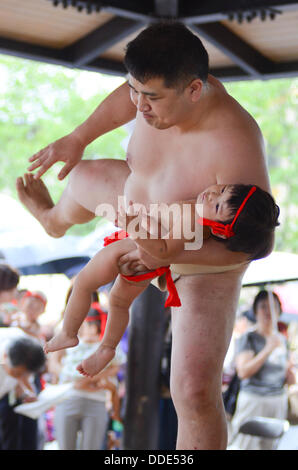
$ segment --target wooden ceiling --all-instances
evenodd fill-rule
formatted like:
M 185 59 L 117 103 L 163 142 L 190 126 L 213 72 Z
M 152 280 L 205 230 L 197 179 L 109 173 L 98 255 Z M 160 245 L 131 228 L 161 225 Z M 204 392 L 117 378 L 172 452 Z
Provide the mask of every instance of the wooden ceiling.
M 298 76 L 298 2 L 287 0 L 188 0 L 0 0 L 0 53 L 82 69 L 124 76 L 126 72 L 122 62 L 125 45 L 149 24 L 164 18 L 176 18 L 184 23 L 201 38 L 209 54 L 211 73 L 224 81 L 272 78 Z

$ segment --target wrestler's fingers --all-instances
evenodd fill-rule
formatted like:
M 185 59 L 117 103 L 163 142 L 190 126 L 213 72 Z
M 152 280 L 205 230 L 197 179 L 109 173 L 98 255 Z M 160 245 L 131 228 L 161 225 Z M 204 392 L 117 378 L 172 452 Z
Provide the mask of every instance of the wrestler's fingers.
M 139 261 L 137 264 L 136 262 L 136 266 L 134 266 L 135 271 L 138 272 L 143 272 L 148 270 L 148 269 L 144 264 L 140 264 Z
M 60 172 L 59 171 L 58 178 L 59 180 L 63 180 L 70 172 L 74 166 L 74 164 L 68 164 L 70 163 L 66 164 L 65 165 Z
M 119 259 L 118 263 L 120 264 L 124 264 L 129 262 L 134 261 L 139 259 L 139 257 L 136 251 L 137 250 L 135 250 L 121 256 Z
M 40 166 L 39 170 L 34 174 L 34 179 L 37 179 L 41 177 L 55 162 L 56 161 L 49 158 L 43 162 Z
M 43 156 L 44 153 L 47 152 L 48 148 L 48 146 L 40 150 L 31 156 L 28 160 L 30 162 L 32 162 L 36 160 L 37 159 L 38 159 Z
M 35 162 L 30 165 L 27 169 L 28 171 L 32 171 L 39 167 L 42 163 L 42 162 L 41 158 L 39 158 L 35 160 Z

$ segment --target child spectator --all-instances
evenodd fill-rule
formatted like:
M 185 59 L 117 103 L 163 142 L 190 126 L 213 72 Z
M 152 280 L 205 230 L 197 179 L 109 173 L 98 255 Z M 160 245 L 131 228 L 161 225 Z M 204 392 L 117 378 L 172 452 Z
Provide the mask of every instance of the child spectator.
M 19 326 L 22 330 L 31 335 L 36 337 L 40 337 L 41 332 L 41 328 L 38 319 L 45 310 L 47 303 L 47 298 L 42 292 L 38 291 L 26 291 L 20 303 L 20 307 L 21 311 L 14 317 L 14 321 L 11 325 Z
M 36 394 L 33 386 L 30 380 L 33 375 L 41 371 L 45 364 L 45 356 L 42 348 L 38 341 L 29 337 L 19 329 L 11 327 L 12 328 L 0 328 L 0 446 L 1 450 L 37 450 L 37 422 L 18 414 L 14 413 L 14 407 L 22 402 L 27 402 L 36 400 Z

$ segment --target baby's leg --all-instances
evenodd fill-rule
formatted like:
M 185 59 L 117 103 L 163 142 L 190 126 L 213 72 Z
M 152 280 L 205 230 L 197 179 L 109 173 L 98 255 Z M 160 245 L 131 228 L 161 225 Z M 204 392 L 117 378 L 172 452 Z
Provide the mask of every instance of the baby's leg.
M 64 314 L 64 318 L 62 330 L 47 343 L 44 348 L 46 353 L 70 347 L 75 347 L 78 343 L 78 331 L 88 312 L 91 304 L 91 294 L 101 286 L 105 285 L 115 279 L 119 272 L 118 263 L 118 259 L 124 254 L 135 248 L 135 243 L 131 240 L 127 238 L 108 245 L 94 256 L 78 275 L 74 283 L 73 289 Z
M 96 352 L 83 361 L 77 368 L 80 373 L 91 377 L 103 370 L 114 357 L 116 348 L 120 341 L 125 331 L 129 321 L 129 308 L 134 299 L 146 289 L 150 282 L 150 280 L 135 282 L 129 281 L 118 275 L 114 285 L 110 292 L 109 301 L 109 312 L 105 332 L 101 343 Z
M 124 186 L 130 170 L 126 162 L 122 160 L 112 159 L 103 159 L 99 160 L 84 160 L 77 164 L 75 168 L 70 172 L 68 183 L 59 200 L 55 205 L 42 179 L 35 180 L 32 174 L 25 174 L 23 178 L 17 178 L 16 185 L 19 199 L 42 225 L 48 234 L 54 237 L 61 237 L 73 224 L 82 224 L 88 222 L 94 218 L 98 206 L 103 203 L 108 204 L 113 208 L 112 213 L 116 214 L 118 209 L 118 196 L 123 195 Z M 112 219 L 107 215 L 108 219 L 114 222 L 114 216 Z

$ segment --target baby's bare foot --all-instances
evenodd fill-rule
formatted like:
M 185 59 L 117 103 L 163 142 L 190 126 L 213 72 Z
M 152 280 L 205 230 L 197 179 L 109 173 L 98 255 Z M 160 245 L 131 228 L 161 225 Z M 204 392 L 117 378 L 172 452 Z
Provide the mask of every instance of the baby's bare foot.
M 68 336 L 62 331 L 61 332 L 54 336 L 50 341 L 45 344 L 44 349 L 45 353 L 53 352 L 59 350 L 74 347 L 79 343 L 78 337 L 76 336 L 72 337 Z
M 62 237 L 66 231 L 64 227 L 58 227 L 52 222 L 56 220 L 52 215 L 52 209 L 55 207 L 47 188 L 41 179 L 34 179 L 33 174 L 27 173 L 23 177 L 18 177 L 16 181 L 16 187 L 20 201 L 42 225 L 48 234 L 54 237 Z
M 115 356 L 115 348 L 100 345 L 98 349 L 90 356 L 86 359 L 81 362 L 77 367 L 77 369 L 82 375 L 92 377 L 94 376 L 104 369 L 108 364 Z

